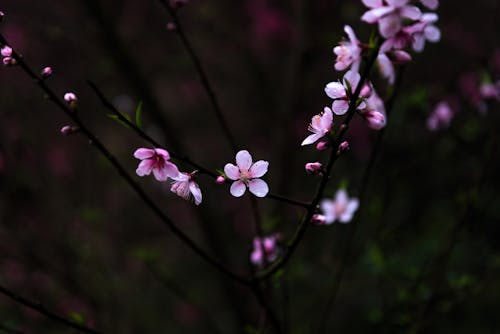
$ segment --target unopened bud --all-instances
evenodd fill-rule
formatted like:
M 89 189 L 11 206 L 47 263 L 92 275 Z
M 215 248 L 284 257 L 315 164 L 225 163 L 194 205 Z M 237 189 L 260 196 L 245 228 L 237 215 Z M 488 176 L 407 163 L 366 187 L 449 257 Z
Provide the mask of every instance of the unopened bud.
M 47 78 L 51 76 L 52 74 L 52 68 L 50 67 L 46 67 L 42 70 L 41 74 L 43 78 Z
M 173 22 L 168 22 L 166 26 L 167 31 L 172 32 L 178 31 L 177 30 L 177 25 Z
M 10 57 L 6 57 L 2 59 L 3 64 L 6 66 L 12 66 L 17 64 L 17 62 L 14 58 Z
M 77 104 L 78 99 L 76 95 L 77 94 L 71 93 L 73 92 L 69 92 L 64 95 L 64 100 L 69 104 L 70 108 L 75 108 Z
M 12 48 L 11 48 L 8 46 L 3 46 L 5 47 L 1 48 L 0 52 L 3 57 L 11 57 L 12 55 Z
M 314 214 L 312 217 L 310 222 L 315 225 L 325 225 L 326 223 L 326 219 L 324 215 L 318 214 Z
M 399 64 L 399 65 L 407 63 L 412 60 L 412 58 L 410 54 L 405 51 L 401 50 L 394 50 L 390 53 L 390 57 L 393 63 L 395 64 Z
M 60 131 L 62 135 L 69 135 L 75 133 L 79 131 L 79 128 L 75 126 L 67 125 L 65 126 L 63 126 Z
M 360 97 L 367 98 L 371 95 L 372 91 L 372 89 L 370 85 L 368 84 L 364 84 L 360 92 Z
M 339 155 L 343 153 L 349 149 L 349 143 L 347 141 L 343 141 L 339 146 L 338 149 L 337 154 L 339 154 Z
M 328 142 L 324 141 L 321 141 L 317 143 L 316 148 L 317 150 L 321 151 L 326 150 L 329 146 Z
M 318 175 L 322 174 L 323 170 L 322 165 L 320 162 L 314 162 L 310 163 L 306 163 L 305 168 L 306 172 L 313 175 Z
M 381 113 L 377 111 L 373 111 L 369 110 L 370 111 L 363 112 L 362 115 L 367 123 L 367 125 L 371 128 L 375 130 L 379 130 L 383 128 L 385 126 L 386 122 L 385 116 Z
M 225 177 L 223 176 L 218 176 L 216 179 L 216 183 L 218 184 L 222 184 L 225 183 Z
M 0 13 L 0 24 L 4 19 L 5 15 L 1 10 Z

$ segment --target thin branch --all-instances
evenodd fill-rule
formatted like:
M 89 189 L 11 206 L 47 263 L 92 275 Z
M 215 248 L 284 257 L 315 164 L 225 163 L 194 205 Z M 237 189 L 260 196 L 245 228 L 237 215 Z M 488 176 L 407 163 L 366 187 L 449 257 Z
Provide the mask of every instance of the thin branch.
M 48 98 L 66 114 L 78 126 L 80 130 L 89 140 L 113 166 L 118 173 L 137 194 L 143 201 L 177 237 L 206 262 L 236 282 L 246 285 L 251 284 L 248 280 L 234 273 L 227 268 L 219 261 L 210 256 L 189 237 L 177 227 L 169 217 L 165 214 L 162 211 L 146 193 L 136 181 L 130 176 L 126 170 L 117 160 L 98 138 L 92 133 L 80 119 L 77 114 L 72 110 L 51 90 L 43 79 L 40 79 L 17 52 L 13 51 L 12 56 L 28 76 L 33 79 L 40 88 L 44 91 Z M 1 33 L 0 36 L 0 43 L 6 45 L 10 45 Z
M 285 265 L 302 240 L 309 225 L 310 221 L 323 194 L 327 184 L 331 177 L 332 168 L 339 157 L 337 153 L 337 148 L 343 140 L 348 129 L 351 121 L 356 112 L 357 102 L 362 88 L 368 77 L 378 55 L 379 45 L 377 45 L 372 51 L 359 82 L 355 90 L 350 99 L 347 115 L 340 127 L 340 131 L 332 146 L 330 157 L 326 169 L 326 173 L 324 173 L 314 197 L 304 217 L 296 230 L 294 235 L 288 244 L 283 256 L 276 261 L 267 269 L 255 276 L 253 280 L 264 280 L 270 277 Z
M 235 153 L 238 151 L 238 147 L 235 138 L 230 129 L 227 121 L 221 108 L 217 98 L 199 57 L 195 51 L 185 33 L 177 14 L 176 9 L 172 8 L 166 0 L 159 0 L 165 10 L 169 13 L 176 28 L 176 32 L 177 32 L 185 49 L 189 56 L 198 74 L 202 84 L 209 98 L 216 116 L 226 138 Z
M 1 293 L 16 302 L 43 315 L 47 318 L 54 321 L 79 331 L 86 333 L 98 334 L 102 333 L 94 329 L 85 326 L 70 320 L 59 315 L 46 309 L 41 303 L 32 301 L 18 295 L 4 286 L 0 285 L 0 293 Z
M 125 117 L 123 115 L 105 96 L 101 90 L 97 86 L 94 82 L 87 80 L 87 82 L 94 92 L 97 95 L 104 107 L 114 114 L 122 122 L 131 128 L 141 138 L 157 148 L 164 148 L 164 146 L 150 136 L 135 124 Z M 196 162 L 189 157 L 170 150 L 168 150 L 170 154 L 173 158 L 183 162 L 191 166 L 197 170 L 202 174 L 208 175 L 215 179 L 220 175 Z M 300 202 L 280 195 L 270 193 L 265 197 L 278 201 L 305 208 L 309 208 L 309 203 Z M 231 181 L 227 180 L 228 184 Z
M 271 324 L 275 332 L 275 333 L 282 334 L 283 332 L 279 321 L 278 318 L 266 300 L 262 292 L 258 286 L 258 282 L 256 282 L 251 288 L 260 305 L 262 306 L 266 313 L 267 318 Z

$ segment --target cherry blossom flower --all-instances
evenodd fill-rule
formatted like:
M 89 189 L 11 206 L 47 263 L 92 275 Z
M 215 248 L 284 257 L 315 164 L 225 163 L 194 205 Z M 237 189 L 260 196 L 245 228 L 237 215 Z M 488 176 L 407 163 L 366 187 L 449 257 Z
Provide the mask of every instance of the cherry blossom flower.
M 430 115 L 427 120 L 427 128 L 431 131 L 435 131 L 439 129 L 448 128 L 455 113 L 451 107 L 447 102 L 443 101 L 436 106 L 434 110 Z
M 439 1 L 437 0 L 420 0 L 420 1 L 423 5 L 429 9 L 434 10 L 436 10 L 439 5 Z
M 346 223 L 350 222 L 355 212 L 359 206 L 359 201 L 355 198 L 349 198 L 347 192 L 342 189 L 337 192 L 335 197 L 333 200 L 329 199 L 323 199 L 320 204 L 321 210 L 324 217 L 325 224 L 329 225 L 336 221 L 338 221 L 342 223 Z
M 194 180 L 195 175 L 196 171 L 190 174 L 186 173 L 180 173 L 176 176 L 171 177 L 173 181 L 172 185 L 170 190 L 186 200 L 189 200 L 192 194 L 195 204 L 198 205 L 202 202 L 202 194 L 200 189 L 198 185 Z
M 301 146 L 312 144 L 326 135 L 330 131 L 332 127 L 333 117 L 332 111 L 329 107 L 325 107 L 323 112 L 313 117 L 309 126 L 308 130 L 313 133 L 306 138 L 302 143 Z
M 325 90 L 326 94 L 331 98 L 335 100 L 332 105 L 332 111 L 337 115 L 343 115 L 348 111 L 349 107 L 350 97 L 356 89 L 359 83 L 361 78 L 359 73 L 352 71 L 347 71 L 344 76 L 342 82 L 331 82 L 326 85 Z M 362 97 L 368 95 L 369 91 L 366 91 L 365 86 L 360 95 Z M 361 110 L 365 108 L 366 104 L 362 102 L 358 105 L 357 109 Z
M 335 67 L 336 71 L 342 71 L 346 69 L 352 65 L 351 70 L 358 72 L 361 61 L 361 54 L 362 50 L 360 46 L 360 43 L 355 34 L 353 30 L 350 26 L 347 25 L 343 28 L 348 37 L 350 41 L 341 41 L 339 45 L 334 48 L 333 51 L 337 56 Z
M 439 29 L 433 24 L 438 21 L 438 15 L 434 13 L 424 13 L 418 23 L 412 26 L 408 27 L 408 31 L 412 32 L 412 48 L 417 52 L 422 52 L 425 46 L 426 41 L 434 42 L 438 42 L 441 38 L 441 33 Z
M 361 114 L 367 123 L 369 127 L 375 130 L 379 130 L 386 126 L 386 115 L 385 106 L 383 100 L 378 96 L 376 92 L 372 88 L 372 93 L 366 100 L 366 108 Z
M 415 20 L 419 19 L 421 15 L 421 11 L 418 7 L 408 4 L 410 0 L 384 0 L 361 0 L 370 10 L 364 13 L 361 19 L 366 22 L 371 24 L 374 23 L 378 23 L 379 27 L 379 31 L 383 38 L 389 38 L 395 36 L 402 28 L 402 23 L 404 18 Z
M 1 48 L 0 52 L 3 57 L 11 57 L 12 55 L 12 48 L 9 47 L 9 46 L 5 46 Z
M 134 157 L 138 159 L 142 160 L 139 165 L 136 171 L 137 175 L 143 177 L 141 176 L 149 175 L 152 171 L 157 181 L 166 181 L 168 177 L 173 178 L 179 176 L 179 171 L 176 165 L 169 161 L 170 157 L 169 153 L 166 150 L 158 148 L 151 149 L 143 148 L 138 148 L 134 153 Z
M 256 237 L 253 241 L 253 249 L 251 253 L 250 258 L 251 263 L 257 266 L 262 266 L 265 262 L 270 263 L 274 261 L 278 257 L 279 253 L 278 240 L 279 242 L 279 234 L 274 234 L 269 236 L 261 238 Z
M 245 192 L 247 186 L 251 193 L 258 197 L 265 197 L 269 191 L 267 183 L 259 178 L 267 173 L 269 164 L 267 161 L 260 160 L 254 163 L 253 163 L 252 158 L 249 152 L 245 150 L 241 150 L 236 155 L 236 165 L 229 163 L 225 165 L 224 170 L 225 173 L 228 178 L 234 181 L 231 186 L 230 191 L 231 194 L 236 197 L 241 197 Z
M 41 73 L 42 77 L 46 78 L 52 75 L 52 68 L 50 67 L 47 67 L 43 68 L 43 69 Z

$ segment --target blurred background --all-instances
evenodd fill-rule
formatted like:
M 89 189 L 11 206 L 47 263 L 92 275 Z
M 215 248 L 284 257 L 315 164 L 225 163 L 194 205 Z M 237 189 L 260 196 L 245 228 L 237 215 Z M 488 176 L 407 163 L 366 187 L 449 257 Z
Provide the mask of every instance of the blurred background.
M 497 173 L 499 101 L 481 96 L 480 85 L 500 79 L 499 1 L 477 0 L 472 4 L 468 1 L 443 1 L 438 10 L 442 41 L 436 44 L 428 43 L 423 54 L 415 54 L 405 70 L 361 205 L 351 223 L 310 228 L 290 263 L 271 282 L 273 307 L 280 319 L 287 319 L 289 333 L 378 332 L 499 333 L 498 312 L 500 295 L 499 196 Z M 60 314 L 108 333 L 262 333 L 263 314 L 250 291 L 227 280 L 176 239 L 139 199 L 95 148 L 80 135 L 60 136 L 60 127 L 71 123 L 18 68 L 0 68 L 0 283 Z M 61 96 L 71 90 L 79 97 L 79 114 L 133 175 L 138 161 L 132 155 L 135 149 L 149 145 L 112 119 L 85 82 L 91 78 L 120 110 L 131 115 L 142 100 L 144 129 L 172 151 L 181 152 L 214 171 L 235 160 L 192 64 L 176 33 L 165 29 L 170 18 L 157 1 L 101 0 L 44 1 L 4 0 L 0 8 L 6 15 L 0 29 L 13 46 L 35 70 L 52 65 L 54 72 L 48 83 Z M 362 41 L 368 41 L 373 26 L 359 22 L 365 8 L 360 1 L 300 0 L 192 1 L 179 11 L 179 17 L 206 70 L 239 146 L 250 151 L 255 159 L 271 162 L 266 178 L 272 192 L 303 201 L 311 200 L 319 179 L 304 173 L 305 162 L 325 161 L 327 154 L 300 145 L 312 116 L 331 103 L 323 91 L 325 84 L 342 76 L 334 70 L 333 48 L 343 37 L 343 25 L 350 24 Z M 198 180 L 204 196 L 199 208 L 169 192 L 169 184 L 134 176 L 179 227 L 238 274 L 250 274 L 249 255 L 255 233 L 249 197 L 232 198 L 227 187 L 201 175 Z M 343 185 L 352 196 L 359 196 L 363 175 L 378 135 L 356 116 L 348 135 L 351 149 L 337 164 L 327 192 L 330 197 Z M 0 333 L 70 333 L 68 329 L 0 295 Z M 284 240 L 290 238 L 304 212 L 299 208 L 267 199 L 258 200 L 266 234 L 279 232 Z M 445 99 L 456 115 L 448 128 L 430 132 L 425 123 L 435 106 Z M 326 305 L 340 282 L 334 305 L 325 313 Z M 179 163 L 181 170 L 190 172 L 189 166 Z M 379 92 L 385 99 L 389 94 L 382 87 Z M 377 89 L 384 81 L 375 79 Z

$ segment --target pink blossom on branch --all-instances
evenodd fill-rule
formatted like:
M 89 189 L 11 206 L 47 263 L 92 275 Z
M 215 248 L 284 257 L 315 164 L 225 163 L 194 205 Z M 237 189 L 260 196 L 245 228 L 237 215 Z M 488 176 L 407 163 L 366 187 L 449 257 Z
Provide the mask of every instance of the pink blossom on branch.
M 439 5 L 439 1 L 437 0 L 420 0 L 420 1 L 423 5 L 429 9 L 434 10 L 436 10 Z
M 279 253 L 278 240 L 279 242 L 279 234 L 274 234 L 269 236 L 261 238 L 256 237 L 253 241 L 253 249 L 250 258 L 251 263 L 257 266 L 262 266 L 265 262 L 270 263 L 274 261 L 278 257 Z
M 337 115 L 344 115 L 348 111 L 349 107 L 350 97 L 356 89 L 359 83 L 361 78 L 359 73 L 352 71 L 347 71 L 344 76 L 342 82 L 331 82 L 326 85 L 325 91 L 328 96 L 334 100 L 332 107 L 332 111 Z M 361 92 L 360 97 L 365 97 L 369 95 L 369 89 L 364 89 L 369 86 L 365 86 Z M 357 109 L 360 110 L 364 109 L 366 105 L 363 101 L 358 105 Z
M 312 144 L 326 135 L 330 131 L 332 127 L 333 117 L 332 111 L 329 107 L 325 107 L 323 112 L 313 117 L 309 126 L 308 125 L 308 130 L 313 133 L 306 138 L 302 143 L 301 146 Z
M 412 26 L 408 27 L 408 29 L 412 34 L 412 48 L 417 52 L 422 52 L 425 46 L 426 41 L 432 42 L 434 43 L 440 41 L 441 37 L 441 33 L 439 29 L 433 24 L 439 20 L 438 14 L 432 13 L 424 13 L 418 23 Z
M 435 131 L 449 127 L 455 113 L 451 107 L 447 102 L 443 101 L 438 104 L 430 115 L 427 120 L 427 128 L 431 131 Z
M 158 148 L 151 149 L 143 148 L 138 148 L 134 153 L 134 157 L 138 159 L 142 160 L 139 165 L 136 171 L 137 175 L 143 177 L 141 176 L 150 175 L 151 171 L 155 177 L 158 181 L 166 181 L 169 177 L 172 178 L 179 176 L 179 171 L 176 165 L 169 161 L 170 159 L 170 155 L 166 150 Z
M 359 203 L 358 199 L 354 198 L 349 198 L 347 192 L 342 189 L 336 192 L 335 199 L 324 199 L 320 202 L 320 206 L 322 213 L 322 217 L 324 224 L 329 225 L 336 221 L 343 223 L 347 223 L 351 221 L 353 216 L 355 212 L 359 207 Z
M 267 173 L 269 164 L 267 161 L 261 160 L 253 163 L 252 158 L 249 152 L 245 150 L 241 150 L 236 155 L 236 165 L 229 163 L 225 165 L 224 170 L 225 173 L 228 178 L 234 181 L 231 186 L 230 191 L 231 194 L 236 197 L 240 197 L 245 193 L 247 186 L 251 193 L 258 197 L 265 197 L 269 191 L 267 183 L 259 178 Z
M 189 200 L 192 194 L 195 204 L 198 205 L 202 202 L 202 194 L 200 189 L 198 185 L 194 180 L 196 172 L 188 174 L 189 173 L 180 173 L 176 176 L 172 177 L 173 182 L 170 190 L 186 200 Z
M 361 61 L 361 56 L 362 50 L 360 46 L 360 43 L 355 34 L 353 30 L 350 26 L 346 25 L 344 28 L 344 30 L 347 35 L 349 39 L 348 41 L 341 41 L 338 46 L 337 46 L 332 50 L 337 56 L 335 66 L 336 71 L 342 71 L 346 69 L 352 65 L 351 70 L 358 72 Z
M 385 106 L 383 101 L 377 94 L 373 88 L 372 93 L 366 100 L 366 109 L 361 112 L 361 115 L 367 123 L 368 127 L 375 130 L 379 130 L 386 126 L 386 115 Z

